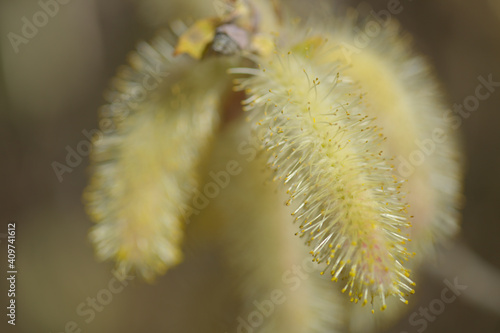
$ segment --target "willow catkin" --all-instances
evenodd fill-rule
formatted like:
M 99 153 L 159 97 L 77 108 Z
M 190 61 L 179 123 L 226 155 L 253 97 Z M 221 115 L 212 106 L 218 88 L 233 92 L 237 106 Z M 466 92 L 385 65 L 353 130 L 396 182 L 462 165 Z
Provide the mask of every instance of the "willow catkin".
M 277 49 L 276 54 L 269 62 L 264 59 L 259 63 L 260 69 L 232 69 L 233 73 L 253 74 L 250 78 L 238 80 L 239 88 L 245 90 L 250 97 L 245 101 L 247 109 L 255 110 L 254 120 L 269 156 L 268 164 L 275 172 L 274 180 L 280 181 L 286 187 L 289 198 L 287 205 L 293 204 L 295 209 L 292 214 L 300 229 L 298 234 L 305 239 L 314 258 L 335 281 L 341 279 L 345 281 L 344 291 L 355 301 L 361 300 L 364 305 L 375 296 L 380 296 L 382 310 L 386 307 L 385 297 L 396 294 L 406 304 L 405 294 L 413 293 L 412 282 L 403 262 L 411 256 L 404 247 L 408 239 L 403 229 L 409 228 L 407 207 L 402 190 L 403 181 L 395 177 L 392 163 L 383 152 L 386 138 L 380 129 L 367 114 L 363 95 L 358 86 L 342 76 L 340 63 L 333 61 L 325 61 L 325 54 L 331 46 L 326 40 L 306 42 L 295 45 L 288 45 L 288 50 Z
M 216 76 L 225 70 L 218 61 L 210 61 L 191 65 L 184 57 L 172 58 L 173 47 L 163 39 L 157 39 L 152 46 L 142 42 L 137 52 L 131 56 L 131 67 L 125 68 L 115 81 L 115 89 L 107 95 L 110 102 L 103 115 L 117 127 L 101 139 L 95 141 L 91 157 L 91 180 L 84 197 L 89 216 L 97 223 L 89 234 L 100 259 L 114 259 L 121 270 L 134 269 L 148 281 L 182 260 L 181 244 L 183 237 L 183 225 L 190 212 L 190 202 L 198 183 L 197 168 L 219 123 L 219 95 L 226 84 Z M 139 90 L 147 95 L 143 98 L 131 98 Z M 154 79 L 161 77 L 156 87 Z
M 277 184 L 269 182 L 270 171 L 266 169 L 264 156 L 255 156 L 257 143 L 253 140 L 248 127 L 243 118 L 225 127 L 218 138 L 208 168 L 217 174 L 223 185 L 219 195 L 215 197 L 193 226 L 204 224 L 212 230 L 218 230 L 214 234 L 221 242 L 227 270 L 227 288 L 232 288 L 241 304 L 239 316 L 230 323 L 235 326 L 227 332 L 243 332 L 252 331 L 256 333 L 280 332 L 299 333 L 341 332 L 344 324 L 344 312 L 343 300 L 335 289 L 331 288 L 330 281 L 322 278 L 319 274 L 317 265 L 309 260 L 304 242 L 294 236 L 294 226 L 287 221 L 291 209 L 281 204 L 285 194 L 277 192 Z M 223 171 L 231 164 L 237 165 L 238 174 L 231 177 Z M 215 183 L 214 178 L 208 181 Z
M 370 103 L 367 112 L 372 117 L 376 117 L 377 124 L 384 128 L 384 134 L 389 138 L 385 149 L 391 156 L 395 156 L 394 164 L 397 175 L 405 178 L 408 182 L 407 189 L 410 215 L 415 215 L 410 232 L 413 241 L 408 248 L 417 253 L 416 260 L 421 261 L 435 257 L 435 247 L 446 242 L 459 232 L 460 211 L 463 201 L 462 189 L 463 163 L 454 120 L 449 114 L 449 109 L 443 102 L 442 90 L 434 76 L 431 68 L 424 58 L 413 50 L 410 36 L 402 32 L 399 25 L 391 20 L 384 28 L 372 20 L 368 13 L 348 11 L 345 18 L 339 19 L 322 34 L 338 47 L 328 54 L 330 59 L 335 59 L 345 66 L 344 75 L 360 84 Z M 378 25 L 379 33 L 371 37 L 365 46 L 361 48 L 359 42 L 360 35 L 372 32 L 367 29 Z

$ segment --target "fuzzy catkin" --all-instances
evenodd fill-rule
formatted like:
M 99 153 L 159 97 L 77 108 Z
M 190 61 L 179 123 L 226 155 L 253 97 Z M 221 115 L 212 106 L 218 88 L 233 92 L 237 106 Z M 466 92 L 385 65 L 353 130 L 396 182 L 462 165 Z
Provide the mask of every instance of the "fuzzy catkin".
M 386 306 L 385 297 L 396 294 L 405 303 L 404 295 L 413 292 L 409 272 L 403 265 L 410 255 L 404 245 L 408 241 L 406 233 L 401 230 L 410 226 L 404 194 L 401 189 L 403 182 L 395 176 L 391 160 L 384 153 L 384 144 L 386 137 L 365 111 L 366 107 L 363 94 L 357 85 L 341 75 L 340 63 L 333 61 L 324 61 L 331 45 L 325 40 L 306 41 L 282 51 L 278 48 L 272 60 L 259 62 L 260 69 L 253 71 L 234 69 L 234 73 L 253 73 L 253 77 L 239 80 L 239 88 L 245 90 L 250 97 L 245 102 L 249 110 L 256 109 L 253 120 L 261 130 L 257 130 L 269 155 L 268 165 L 275 171 L 275 178 L 285 186 L 290 198 L 286 205 L 294 204 L 295 210 L 292 214 L 300 227 L 299 235 L 304 238 L 317 262 L 325 267 L 324 271 L 331 275 L 332 280 L 346 280 L 344 289 L 354 301 L 362 300 L 364 305 L 375 296 L 381 296 L 382 310 Z
M 225 264 L 227 268 L 228 288 L 232 287 L 241 303 L 240 315 L 234 327 L 227 332 L 245 331 L 248 327 L 259 333 L 281 332 L 302 333 L 341 332 L 345 313 L 342 298 L 335 289 L 331 288 L 330 281 L 320 276 L 317 265 L 308 257 L 306 245 L 294 236 L 294 226 L 290 224 L 288 218 L 291 208 L 281 204 L 285 194 L 277 192 L 277 184 L 268 181 L 272 171 L 266 170 L 264 156 L 253 155 L 257 143 L 252 140 L 248 125 L 243 118 L 224 128 L 214 146 L 214 153 L 211 157 L 208 169 L 223 174 L 228 162 L 237 165 L 238 174 L 231 177 L 227 176 L 227 183 L 192 225 L 218 230 L 214 236 L 220 239 Z M 263 320 L 259 321 L 256 317 L 258 312 L 262 312 Z
M 140 45 L 139 51 L 131 56 L 132 67 L 122 70 L 122 80 L 115 81 L 115 89 L 109 93 L 110 103 L 105 111 L 105 117 L 114 123 L 117 128 L 95 141 L 91 157 L 92 163 L 91 167 L 92 177 L 84 196 L 88 213 L 97 224 L 90 232 L 90 237 L 95 246 L 98 257 L 102 259 L 114 259 L 119 269 L 126 271 L 134 269 L 148 281 L 182 261 L 182 245 L 184 225 L 189 214 L 190 201 L 198 184 L 198 166 L 219 123 L 219 96 L 225 85 L 217 80 L 217 74 L 225 69 L 216 61 L 196 64 L 197 70 L 184 74 L 190 68 L 183 57 L 172 58 L 173 47 L 162 39 L 158 39 L 153 46 L 144 43 Z M 158 78 L 162 79 L 155 89 L 141 89 L 148 95 L 144 98 L 131 98 L 136 90 L 153 86 Z M 211 76 L 212 82 L 199 79 Z M 176 78 L 180 71 L 182 78 Z M 153 70 L 156 76 L 150 74 Z

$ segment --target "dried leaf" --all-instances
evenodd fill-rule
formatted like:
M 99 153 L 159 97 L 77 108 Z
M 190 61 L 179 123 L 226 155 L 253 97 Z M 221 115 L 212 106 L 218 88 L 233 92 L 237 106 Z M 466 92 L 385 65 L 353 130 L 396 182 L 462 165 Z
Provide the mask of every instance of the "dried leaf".
M 209 18 L 207 19 L 199 20 L 192 26 L 181 36 L 175 49 L 174 55 L 187 54 L 196 59 L 201 59 L 204 51 L 207 45 L 212 42 L 215 35 L 216 28 L 220 23 L 220 19 L 216 18 Z

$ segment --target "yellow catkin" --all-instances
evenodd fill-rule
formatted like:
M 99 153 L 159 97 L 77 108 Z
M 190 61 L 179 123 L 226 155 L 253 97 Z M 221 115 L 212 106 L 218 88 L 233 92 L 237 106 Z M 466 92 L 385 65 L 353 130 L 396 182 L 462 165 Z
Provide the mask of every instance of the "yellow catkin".
M 298 233 L 310 247 L 315 261 L 325 266 L 324 271 L 331 272 L 332 281 L 343 280 L 345 284 L 343 290 L 356 299 L 371 300 L 372 296 L 380 296 L 383 308 L 386 296 L 397 295 L 404 302 L 402 291 L 410 290 L 411 282 L 403 263 L 410 256 L 402 245 L 408 238 L 400 231 L 408 227 L 407 205 L 403 199 L 402 185 L 403 181 L 395 177 L 391 161 L 383 152 L 386 138 L 381 130 L 367 114 L 362 92 L 357 84 L 342 76 L 342 64 L 334 61 L 324 62 L 326 52 L 334 46 L 325 41 L 320 46 L 310 47 L 306 44 L 286 45 L 277 49 L 273 59 L 261 59 L 259 72 L 239 84 L 239 89 L 249 89 L 253 92 L 246 101 L 248 110 L 254 109 L 258 132 L 269 155 L 269 165 L 275 172 L 274 180 L 281 182 L 285 187 L 295 208 L 293 216 L 300 229 Z M 234 73 L 249 71 L 234 69 Z M 332 248 L 337 249 L 332 259 Z
M 217 79 L 217 72 L 225 72 L 218 62 L 207 62 L 189 65 L 183 57 L 172 58 L 173 47 L 163 39 L 157 39 L 152 46 L 143 42 L 131 57 L 131 67 L 124 69 L 115 81 L 113 90 L 107 95 L 110 102 L 102 111 L 103 119 L 115 126 L 111 130 L 104 132 L 103 137 L 94 141 L 91 159 L 91 180 L 84 195 L 87 211 L 96 224 L 89 234 L 99 258 L 115 260 L 119 268 L 126 271 L 133 268 L 148 281 L 182 260 L 181 244 L 183 237 L 183 226 L 189 214 L 190 200 L 197 186 L 197 167 L 219 122 L 219 96 L 223 86 Z
M 367 12 L 348 11 L 344 17 L 336 20 L 320 33 L 337 47 L 330 50 L 322 61 L 336 60 L 344 66 L 343 74 L 355 82 L 359 82 L 370 106 L 367 111 L 371 117 L 376 117 L 376 123 L 384 129 L 384 133 L 388 138 L 385 150 L 392 156 L 396 157 L 393 163 L 397 175 L 407 180 L 407 194 L 405 198 L 411 205 L 408 210 L 411 217 L 412 227 L 410 231 L 412 242 L 407 244 L 409 251 L 417 253 L 416 260 L 420 261 L 435 255 L 435 244 L 446 242 L 459 232 L 460 211 L 462 201 L 463 158 L 459 148 L 457 131 L 448 106 L 443 103 L 442 91 L 428 63 L 414 51 L 409 36 L 403 33 L 396 22 L 392 21 L 384 27 L 362 47 L 356 43 L 360 38 L 359 33 L 369 26 L 374 27 L 374 22 Z
M 256 331 L 263 332 L 311 333 L 330 332 L 340 332 L 345 312 L 341 296 L 331 286 L 329 280 L 322 279 L 315 264 L 308 257 L 305 245 L 293 235 L 294 226 L 288 222 L 289 208 L 279 205 L 284 195 L 276 193 L 277 186 L 268 181 L 271 171 L 263 169 L 266 160 L 261 156 L 255 156 L 257 141 L 251 137 L 248 125 L 243 118 L 224 128 L 217 139 L 207 169 L 222 175 L 230 163 L 236 165 L 237 174 L 227 179 L 227 183 L 221 188 L 218 196 L 214 197 L 207 208 L 193 223 L 193 229 L 197 227 L 206 232 L 206 228 L 216 229 L 212 236 L 218 238 L 223 245 L 221 249 L 226 267 L 231 284 L 225 288 L 234 287 L 238 299 L 242 302 L 239 314 L 244 321 L 252 320 L 252 314 L 261 307 L 273 307 L 272 314 L 259 324 L 251 327 Z M 239 321 L 235 326 L 227 331 L 238 331 Z M 209 176 L 209 182 L 215 181 Z

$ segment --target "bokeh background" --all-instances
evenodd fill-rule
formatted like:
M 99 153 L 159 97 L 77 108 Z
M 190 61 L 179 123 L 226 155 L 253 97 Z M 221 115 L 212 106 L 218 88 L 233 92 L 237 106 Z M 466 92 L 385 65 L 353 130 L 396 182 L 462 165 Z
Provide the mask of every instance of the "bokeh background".
M 217 248 L 202 243 L 186 249 L 189 260 L 150 285 L 133 280 L 88 324 L 75 312 L 78 306 L 107 286 L 112 276 L 112 263 L 97 263 L 86 235 L 92 224 L 85 214 L 81 201 L 81 194 L 86 182 L 88 160 L 85 158 L 59 181 L 52 167 L 54 161 L 64 163 L 67 145 L 74 149 L 85 138 L 81 131 L 97 128 L 97 109 L 103 102 L 102 94 L 119 66 L 126 62 L 126 56 L 138 41 L 151 38 L 162 17 L 175 17 L 175 12 L 150 11 L 156 14 L 152 18 L 137 0 L 73 0 L 60 7 L 60 11 L 26 44 L 21 44 L 16 54 L 7 37 L 8 32 L 20 33 L 23 15 L 29 17 L 41 9 L 36 1 L 0 0 L 0 233 L 5 233 L 9 221 L 17 221 L 18 306 L 16 327 L 7 326 L 3 310 L 0 323 L 0 332 L 64 332 L 67 322 L 74 321 L 83 332 L 185 332 L 226 331 L 238 314 L 232 311 L 222 314 L 215 309 L 231 300 L 218 274 L 221 264 Z M 466 284 L 477 288 L 477 298 L 485 298 L 482 307 L 474 298 L 460 297 L 426 328 L 426 332 L 500 332 L 500 318 L 490 307 L 499 307 L 500 285 L 491 284 L 500 268 L 500 194 L 500 88 L 460 126 L 467 166 L 465 181 L 466 202 L 463 212 L 463 230 L 457 241 L 458 246 L 442 254 L 439 265 L 447 267 L 449 273 L 464 277 Z M 451 0 L 402 0 L 404 10 L 396 16 L 404 28 L 414 36 L 416 49 L 427 57 L 442 84 L 448 104 L 461 103 L 465 97 L 474 93 L 480 75 L 500 81 L 500 2 L 496 0 L 457 1 Z M 411 305 L 410 313 L 437 297 L 443 288 L 442 279 L 430 265 L 421 275 L 420 289 Z M 6 261 L 6 242 L 0 237 L 0 277 L 0 304 L 2 309 L 6 303 L 5 265 Z M 386 332 L 417 332 L 408 322 L 407 315 Z M 388 0 L 367 1 L 376 11 L 387 7 Z M 315 0 L 300 3 L 305 8 L 318 5 Z M 338 1 L 344 5 L 356 6 L 358 1 Z

